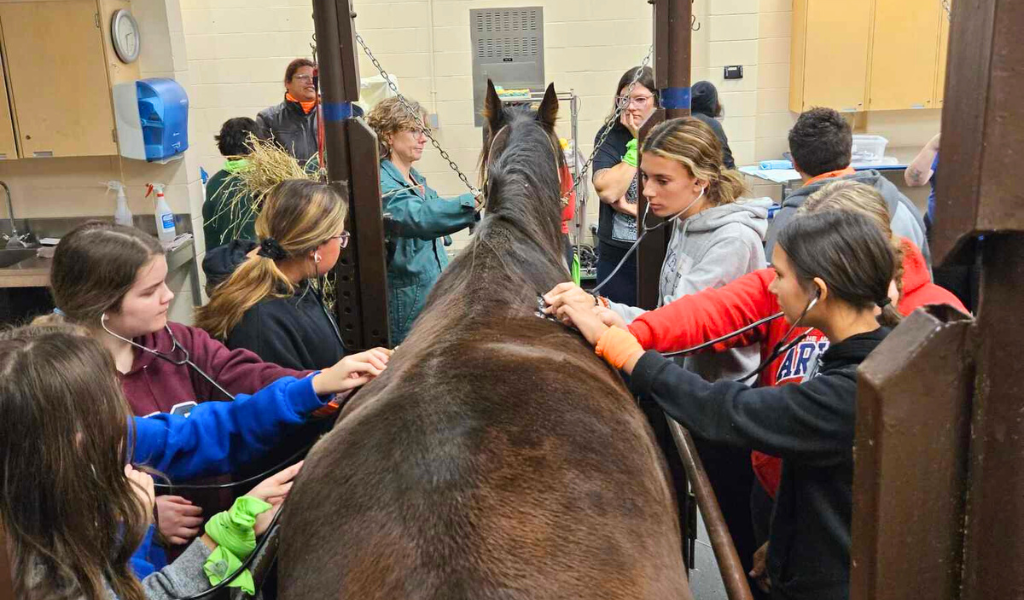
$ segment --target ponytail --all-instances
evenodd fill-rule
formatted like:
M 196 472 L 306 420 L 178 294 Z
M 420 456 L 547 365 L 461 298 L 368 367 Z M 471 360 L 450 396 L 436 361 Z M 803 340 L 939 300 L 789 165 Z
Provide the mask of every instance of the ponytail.
M 893 304 L 890 298 L 886 297 L 879 305 L 881 308 L 881 312 L 876 318 L 879 324 L 885 327 L 894 328 L 901 322 L 902 316 Z
M 225 340 L 233 329 L 242 319 L 248 310 L 268 297 L 288 297 L 294 293 L 296 286 L 284 275 L 273 259 L 257 255 L 248 259 L 233 272 L 230 277 L 217 286 L 214 290 L 210 302 L 196 311 L 195 326 L 205 330 L 214 338 Z

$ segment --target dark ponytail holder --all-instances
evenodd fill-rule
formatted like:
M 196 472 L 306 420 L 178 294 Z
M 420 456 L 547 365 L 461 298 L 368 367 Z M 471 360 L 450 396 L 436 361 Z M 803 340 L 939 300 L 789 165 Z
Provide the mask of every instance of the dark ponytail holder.
M 885 307 L 891 304 L 892 302 L 891 298 L 887 296 L 884 297 L 884 298 L 876 303 L 880 308 L 885 309 Z
M 259 256 L 273 260 L 277 260 L 287 258 L 288 254 L 280 245 L 277 241 L 272 238 L 266 238 L 260 242 L 260 248 L 257 254 Z

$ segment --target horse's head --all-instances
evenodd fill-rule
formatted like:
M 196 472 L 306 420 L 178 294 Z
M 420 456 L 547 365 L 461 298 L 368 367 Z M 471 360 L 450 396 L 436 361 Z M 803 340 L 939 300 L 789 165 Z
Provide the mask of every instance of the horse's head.
M 528 228 L 527 232 L 539 242 L 552 242 L 556 253 L 560 243 L 560 217 L 562 206 L 559 171 L 565 162 L 555 130 L 558 108 L 558 100 L 553 84 L 549 85 L 536 112 L 528 107 L 507 107 L 503 105 L 492 83 L 489 79 L 484 107 L 488 135 L 481 154 L 481 175 L 487 199 L 488 215 L 506 217 Z

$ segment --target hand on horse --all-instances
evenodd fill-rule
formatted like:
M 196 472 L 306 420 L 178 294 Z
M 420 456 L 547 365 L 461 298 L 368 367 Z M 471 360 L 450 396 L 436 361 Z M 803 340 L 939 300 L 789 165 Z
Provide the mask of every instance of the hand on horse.
M 598 313 L 598 309 L 591 306 L 585 306 L 578 303 L 564 303 L 557 310 L 557 317 L 566 325 L 576 327 L 591 345 L 596 345 L 600 337 L 610 328 L 602 320 Z
M 364 385 L 378 376 L 385 370 L 388 362 L 393 351 L 383 348 L 374 348 L 364 352 L 347 356 L 331 367 L 322 371 L 313 377 L 312 383 L 315 392 L 322 396 L 348 391 Z
M 629 332 L 628 325 L 620 315 L 614 311 L 610 309 L 602 307 L 595 308 L 595 313 L 606 326 L 613 327 L 617 327 Z
M 194 505 L 188 500 L 179 496 L 158 496 L 155 501 L 158 517 L 158 527 L 161 537 L 171 545 L 185 545 L 198 535 L 203 522 L 202 513 L 202 508 Z
M 598 305 L 597 299 L 577 285 L 571 282 L 566 282 L 557 285 L 543 296 L 545 302 L 548 306 L 544 312 L 549 315 L 555 315 L 562 306 L 569 304 L 582 308 L 592 308 Z
M 246 495 L 256 498 L 268 503 L 273 507 L 269 510 L 259 514 L 256 518 L 253 528 L 256 536 L 260 536 L 267 531 L 274 517 L 287 497 L 292 487 L 294 479 L 304 463 L 300 462 L 264 480 L 254 488 Z

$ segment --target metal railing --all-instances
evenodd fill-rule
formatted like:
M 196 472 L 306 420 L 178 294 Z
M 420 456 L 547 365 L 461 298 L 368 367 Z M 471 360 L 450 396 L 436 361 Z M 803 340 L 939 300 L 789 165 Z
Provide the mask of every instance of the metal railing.
M 753 600 L 747 577 L 707 475 L 690 435 L 684 428 L 672 419 L 666 416 L 672 436 L 674 440 L 705 524 L 729 600 Z

